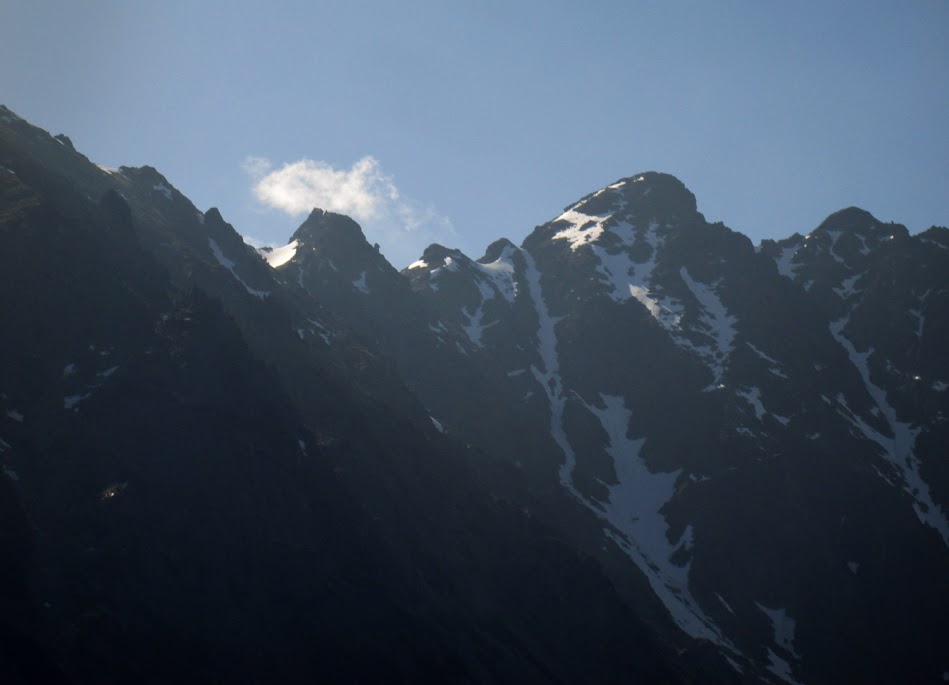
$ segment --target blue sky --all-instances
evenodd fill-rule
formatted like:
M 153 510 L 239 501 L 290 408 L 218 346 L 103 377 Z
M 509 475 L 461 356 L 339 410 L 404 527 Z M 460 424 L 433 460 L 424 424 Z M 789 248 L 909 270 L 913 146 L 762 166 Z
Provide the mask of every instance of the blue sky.
M 240 232 L 265 242 L 285 243 L 312 201 L 353 214 L 398 268 L 414 260 L 429 242 L 438 241 L 478 257 L 490 241 L 505 235 L 516 242 L 581 195 L 645 169 L 674 173 L 696 194 L 700 211 L 757 240 L 811 230 L 830 212 L 854 204 L 915 231 L 949 223 L 949 4 L 944 0 L 836 2 L 464 2 L 143 2 L 4 0 L 0 5 L 0 102 L 52 133 L 65 132 L 90 159 L 108 166 L 152 164 L 202 209 L 215 205 Z

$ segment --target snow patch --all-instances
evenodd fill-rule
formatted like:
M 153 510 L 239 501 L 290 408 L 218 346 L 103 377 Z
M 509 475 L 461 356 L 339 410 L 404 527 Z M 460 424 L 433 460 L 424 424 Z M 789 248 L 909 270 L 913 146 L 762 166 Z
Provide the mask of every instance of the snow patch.
M 681 304 L 673 298 L 660 296 L 652 284 L 652 275 L 659 249 L 664 242 L 657 233 L 658 224 L 652 221 L 646 230 L 640 231 L 640 237 L 649 245 L 650 253 L 645 262 L 634 262 L 624 250 L 613 254 L 597 244 L 591 247 L 598 258 L 597 271 L 610 289 L 607 294 L 616 302 L 622 303 L 632 297 L 642 304 L 658 323 L 668 331 L 679 330 L 683 308 Z M 636 240 L 635 229 L 631 224 L 624 222 L 611 227 L 611 232 L 620 238 L 624 245 L 632 246 Z
M 848 567 L 851 572 L 856 575 L 858 572 L 860 564 L 854 561 L 850 561 L 846 563 Z
M 756 417 L 760 422 L 766 413 L 767 413 L 761 401 L 761 393 L 760 388 L 753 386 L 745 390 L 736 390 L 736 394 L 741 397 L 754 409 Z
M 913 500 L 913 508 L 921 522 L 936 529 L 949 547 L 949 523 L 943 510 L 932 498 L 928 485 L 921 476 L 919 460 L 914 453 L 915 442 L 922 429 L 899 420 L 895 408 L 887 401 L 886 392 L 872 381 L 867 361 L 873 352 L 873 348 L 858 354 L 853 344 L 843 333 L 851 315 L 847 314 L 829 325 L 831 334 L 847 352 L 851 362 L 862 378 L 865 388 L 888 425 L 892 437 L 884 435 L 872 427 L 848 407 L 842 395 L 838 395 L 838 404 L 842 405 L 841 414 L 868 439 L 878 444 L 882 450 L 882 456 L 903 476 L 903 488 Z
M 428 416 L 432 422 L 434 426 L 438 431 L 440 433 L 445 433 L 445 430 L 442 424 L 432 416 Z
M 698 353 L 705 361 L 715 376 L 714 384 L 719 384 L 731 354 L 736 334 L 735 324 L 738 318 L 728 313 L 715 290 L 716 284 L 709 285 L 693 280 L 684 266 L 680 270 L 681 277 L 695 298 L 701 305 L 703 310 L 699 316 L 699 320 L 707 336 L 711 338 L 715 346 L 697 346 L 684 339 L 677 341 Z
M 370 294 L 369 288 L 366 282 L 366 277 L 367 273 L 366 270 L 363 270 L 358 278 L 353 281 L 352 284 L 356 289 L 364 294 Z
M 604 230 L 604 223 L 611 218 L 611 214 L 593 216 L 571 209 L 555 219 L 552 223 L 565 222 L 570 225 L 553 235 L 552 240 L 569 240 L 570 248 L 574 251 L 583 246 L 596 241 L 602 234 Z
M 845 279 L 841 282 L 841 286 L 833 288 L 833 291 L 842 299 L 848 299 L 861 292 L 854 287 L 856 283 L 864 275 L 860 273 Z
M 256 248 L 256 250 L 267 262 L 273 269 L 281 266 L 293 259 L 299 246 L 299 240 L 294 240 L 286 245 L 270 249 Z
M 797 658 L 800 658 L 793 645 L 795 637 L 796 621 L 788 616 L 786 610 L 781 608 L 775 609 L 768 608 L 756 602 L 756 606 L 771 619 L 774 643 Z
M 669 541 L 669 525 L 661 511 L 672 498 L 681 469 L 670 472 L 650 472 L 640 454 L 646 438 L 628 438 L 629 424 L 632 414 L 622 397 L 600 394 L 604 408 L 586 405 L 588 410 L 598 419 L 609 440 L 606 451 L 612 457 L 617 483 L 609 486 L 608 500 L 599 507 L 589 507 L 605 518 L 614 528 L 606 532 L 630 557 L 647 577 L 653 590 L 664 604 L 679 627 L 693 637 L 703 637 L 719 644 L 727 644 L 727 640 L 704 613 L 690 592 L 688 579 L 691 561 L 679 566 L 670 559 L 678 552 L 687 551 L 692 547 L 693 529 L 688 525 L 675 543 Z
M 782 248 L 780 255 L 775 260 L 779 274 L 793 281 L 796 277 L 796 272 L 800 265 L 793 264 L 793 259 L 800 248 L 800 245 L 794 245 Z
M 478 262 L 471 262 L 481 275 L 487 277 L 495 289 L 508 303 L 514 303 L 517 292 L 517 284 L 515 278 L 515 269 L 512 255 L 517 249 L 511 246 L 506 246 L 496 261 L 485 264 Z
M 78 411 L 78 407 L 79 403 L 91 396 L 92 393 L 87 393 L 85 394 L 77 394 L 64 397 L 64 409 Z
M 670 473 L 651 473 L 640 455 L 645 438 L 628 438 L 627 433 L 631 412 L 621 397 L 601 395 L 604 409 L 585 405 L 599 420 L 609 440 L 607 451 L 613 460 L 617 483 L 608 486 L 608 502 L 594 502 L 580 493 L 572 481 L 577 458 L 563 427 L 567 395 L 560 374 L 556 329 L 559 319 L 551 315 L 542 294 L 539 271 L 530 253 L 522 249 L 526 265 L 525 276 L 528 293 L 538 317 L 537 348 L 543 369 L 531 364 L 530 370 L 547 397 L 550 409 L 550 434 L 565 456 L 559 474 L 561 485 L 581 503 L 611 525 L 603 532 L 614 541 L 646 575 L 652 588 L 681 629 L 694 637 L 703 637 L 734 651 L 732 644 L 705 615 L 687 587 L 690 562 L 680 567 L 670 560 L 676 552 L 690 550 L 694 530 L 688 525 L 674 545 L 667 538 L 669 526 L 660 510 L 672 498 L 681 469 Z
M 6 416 L 14 421 L 22 423 L 24 420 L 24 415 L 16 409 L 11 409 L 6 412 Z
M 333 332 L 317 320 L 310 318 L 306 319 L 313 327 L 323 340 L 328 347 L 331 343 L 334 336 Z
M 845 260 L 838 255 L 835 250 L 837 243 L 843 231 L 837 230 L 832 231 L 828 231 L 827 234 L 831 240 L 829 248 L 829 252 L 832 258 L 837 262 L 845 266 L 846 266 Z
M 158 184 L 153 186 L 153 190 L 157 191 L 164 195 L 168 200 L 172 200 L 172 193 L 170 188 L 163 183 Z
M 768 670 L 784 681 L 793 685 L 801 685 L 800 682 L 794 679 L 792 674 L 790 665 L 783 659 L 777 655 L 768 647 L 769 663 Z
M 411 264 L 406 268 L 410 270 L 418 268 L 428 268 L 428 264 L 423 259 L 419 259 Z
M 749 341 L 746 341 L 746 345 L 758 356 L 762 359 L 780 367 L 781 363 L 772 357 L 768 355 L 759 348 Z
M 480 299 L 479 303 L 474 313 L 469 313 L 468 307 L 462 307 L 462 313 L 468 320 L 468 324 L 462 326 L 463 329 L 473 343 L 479 347 L 484 347 L 481 339 L 484 331 L 500 322 L 497 320 L 486 325 L 482 323 L 484 312 L 484 304 L 489 300 L 494 298 L 496 290 L 487 282 L 480 280 L 477 283 Z
M 218 263 L 228 269 L 232 275 L 245 289 L 250 294 L 260 299 L 263 299 L 270 294 L 269 291 L 263 291 L 252 288 L 244 282 L 242 278 L 238 275 L 235 269 L 235 262 L 227 258 L 223 253 L 215 240 L 209 237 L 208 242 L 214 256 Z

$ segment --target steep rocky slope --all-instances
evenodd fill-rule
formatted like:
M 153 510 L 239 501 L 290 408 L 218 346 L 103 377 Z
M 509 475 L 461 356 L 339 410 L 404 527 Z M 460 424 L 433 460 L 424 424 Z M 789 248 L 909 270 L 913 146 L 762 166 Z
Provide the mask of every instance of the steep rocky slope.
M 297 286 L 282 284 L 214 209 L 202 214 L 153 168 L 100 170 L 72 147 L 0 109 L 0 415 L 0 512 L 3 518 L 0 675 L 5 682 L 312 682 L 567 682 L 684 681 L 727 677 L 711 656 L 676 656 L 671 631 L 647 625 L 619 600 L 601 568 L 516 504 L 498 500 L 469 464 L 476 452 L 442 434 L 372 341 L 351 330 Z

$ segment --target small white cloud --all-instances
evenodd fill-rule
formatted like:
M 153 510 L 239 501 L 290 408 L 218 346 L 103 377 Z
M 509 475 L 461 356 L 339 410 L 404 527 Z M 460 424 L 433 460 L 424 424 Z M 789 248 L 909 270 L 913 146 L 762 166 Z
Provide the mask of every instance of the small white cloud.
M 269 160 L 262 158 L 251 156 L 247 156 L 241 164 L 242 169 L 253 178 L 262 178 L 271 170 L 272 166 Z
M 352 216 L 355 220 L 366 220 L 378 218 L 387 205 L 398 203 L 399 194 L 391 178 L 382 173 L 378 161 L 368 155 L 359 160 L 348 170 L 337 170 L 325 163 L 306 159 L 284 165 L 270 172 L 271 164 L 262 158 L 247 158 L 244 169 L 257 178 L 254 188 L 255 197 L 264 204 L 292 215 L 306 214 L 315 207 Z
M 397 267 L 412 262 L 431 242 L 451 242 L 455 234 L 450 220 L 440 215 L 433 207 L 402 196 L 392 177 L 383 172 L 377 159 L 366 155 L 347 170 L 338 170 L 324 162 L 305 159 L 274 169 L 269 160 L 257 157 L 247 157 L 241 167 L 255 180 L 253 194 L 263 204 L 292 216 L 304 215 L 316 207 L 329 211 L 348 215 L 360 222 L 369 242 L 379 242 L 384 254 Z
M 242 237 L 244 243 L 256 249 L 267 247 L 275 247 L 275 245 L 269 242 L 261 240 L 257 238 L 252 236 L 244 235 Z

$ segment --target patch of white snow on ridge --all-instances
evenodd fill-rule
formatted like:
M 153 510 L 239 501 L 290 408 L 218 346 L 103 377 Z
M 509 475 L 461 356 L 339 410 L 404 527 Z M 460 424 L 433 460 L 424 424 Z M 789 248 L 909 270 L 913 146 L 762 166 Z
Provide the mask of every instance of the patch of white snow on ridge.
M 652 222 L 645 231 L 641 231 L 641 237 L 650 246 L 650 255 L 645 262 L 634 262 L 624 250 L 614 255 L 598 245 L 591 246 L 600 261 L 596 269 L 611 288 L 609 295 L 615 302 L 624 302 L 631 297 L 640 302 L 660 325 L 669 331 L 678 329 L 683 309 L 682 305 L 675 299 L 658 295 L 652 284 L 652 275 L 656 262 L 658 251 L 663 241 L 657 233 L 658 223 Z M 631 224 L 624 222 L 611 227 L 610 231 L 619 237 L 624 245 L 630 246 L 635 242 L 634 228 Z
M 14 409 L 6 411 L 6 416 L 15 421 L 22 423 L 24 420 L 24 415 L 20 412 Z
M 64 409 L 76 411 L 79 403 L 91 396 L 91 392 L 86 394 L 76 395 L 72 395 L 64 397 Z
M 846 563 L 848 567 L 851 572 L 856 575 L 858 572 L 860 564 L 854 561 L 850 561 Z
M 571 209 L 555 219 L 553 223 L 564 222 L 570 224 L 568 228 L 563 229 L 553 235 L 552 240 L 569 240 L 571 250 L 576 250 L 582 246 L 596 241 L 602 234 L 604 230 L 604 223 L 613 215 L 609 214 L 592 216 L 575 210 Z
M 521 250 L 527 266 L 525 274 L 528 286 L 528 295 L 532 300 L 538 317 L 537 348 L 543 367 L 543 372 L 536 365 L 531 365 L 531 371 L 548 398 L 551 412 L 551 436 L 564 453 L 565 460 L 560 469 L 560 482 L 570 492 L 582 502 L 582 497 L 573 486 L 572 475 L 575 465 L 575 454 L 567 438 L 563 425 L 563 415 L 566 402 L 559 370 L 559 362 L 555 327 L 559 319 L 551 316 L 543 298 L 540 280 L 540 273 L 529 252 Z
M 714 289 L 717 284 L 709 285 L 693 280 L 684 266 L 680 270 L 681 277 L 695 298 L 701 305 L 703 310 L 698 317 L 705 331 L 704 332 L 714 343 L 714 347 L 696 346 L 689 341 L 681 340 L 680 343 L 684 343 L 703 357 L 715 376 L 714 384 L 719 384 L 730 357 L 736 335 L 735 324 L 738 318 L 728 313 Z
M 237 273 L 235 269 L 235 262 L 227 258 L 223 253 L 215 240 L 209 237 L 208 242 L 214 256 L 218 263 L 228 269 L 232 275 L 245 289 L 248 293 L 260 299 L 263 299 L 270 294 L 269 291 L 262 291 L 252 288 L 244 282 L 242 278 Z
M 799 681 L 795 680 L 792 674 L 790 665 L 785 660 L 781 658 L 768 647 L 769 663 L 768 670 L 775 675 L 791 685 L 801 685 Z
M 468 320 L 468 324 L 462 327 L 474 345 L 483 347 L 481 340 L 484 330 L 498 324 L 498 319 L 486 325 L 482 322 L 484 314 L 484 304 L 495 297 L 497 286 L 489 276 L 485 279 L 477 279 L 476 284 L 478 288 L 480 300 L 474 313 L 469 313 L 468 307 L 463 307 L 461 312 Z
M 707 285 L 692 279 L 685 266 L 680 269 L 680 276 L 700 308 L 697 326 L 686 332 L 684 325 L 685 306 L 674 298 L 659 294 L 651 279 L 662 239 L 657 232 L 658 224 L 652 221 L 646 230 L 641 230 L 639 237 L 650 246 L 649 258 L 642 262 L 633 261 L 626 250 L 620 249 L 615 255 L 597 243 L 590 246 L 599 261 L 597 271 L 609 288 L 608 295 L 616 302 L 623 302 L 632 297 L 641 303 L 653 317 L 672 337 L 676 344 L 696 354 L 708 365 L 715 378 L 713 385 L 720 382 L 734 345 L 736 317 L 728 313 L 714 289 L 717 284 Z M 620 239 L 622 245 L 632 246 L 636 240 L 636 228 L 627 222 L 620 222 L 608 229 Z M 698 345 L 685 332 L 709 338 L 712 345 Z
M 495 261 L 485 264 L 478 262 L 471 262 L 480 274 L 489 278 L 494 287 L 508 302 L 513 303 L 517 293 L 517 285 L 515 279 L 515 270 L 512 256 L 516 248 L 507 245 Z
M 443 259 L 443 264 L 430 270 L 429 275 L 429 284 L 432 289 L 438 291 L 438 286 L 436 280 L 442 273 L 447 271 L 458 272 L 459 270 L 459 264 L 452 257 L 448 256 Z
M 444 258 L 442 268 L 449 271 L 458 271 L 458 264 L 450 256 Z
M 294 240 L 286 245 L 268 250 L 261 248 L 257 248 L 257 252 L 263 257 L 272 268 L 276 268 L 285 264 L 294 258 L 300 241 Z
M 334 336 L 333 332 L 317 320 L 310 318 L 306 319 L 313 327 L 323 340 L 327 346 L 331 345 Z
M 367 273 L 366 270 L 363 270 L 358 278 L 353 281 L 352 284 L 356 289 L 364 294 L 370 294 L 369 288 L 366 282 L 366 277 Z
M 172 200 L 172 194 L 171 189 L 167 187 L 164 183 L 160 183 L 153 186 L 153 190 L 155 190 L 163 194 L 168 200 Z
M 800 248 L 800 245 L 793 245 L 791 246 L 782 248 L 781 254 L 775 260 L 779 274 L 793 281 L 796 277 L 796 271 L 799 265 L 793 265 L 793 259 Z
M 925 317 L 922 312 L 922 308 L 932 291 L 928 289 L 919 299 L 919 307 L 907 310 L 916 319 L 917 323 L 916 332 L 917 338 L 921 340 L 923 334 L 925 322 Z
M 440 433 L 445 433 L 445 430 L 442 424 L 431 415 L 429 417 L 432 422 L 434 426 L 438 431 Z
M 768 355 L 749 341 L 747 341 L 746 344 L 755 354 L 764 360 L 776 365 L 778 366 L 782 365 L 776 360 Z
M 736 394 L 741 397 L 754 409 L 756 417 L 760 422 L 767 412 L 764 407 L 761 401 L 761 393 L 760 388 L 753 386 L 745 390 L 736 390 Z
M 364 269 L 363 271 L 356 280 L 353 281 L 353 287 L 357 290 L 365 295 L 369 295 L 369 287 L 366 283 L 366 273 Z
M 693 637 L 703 637 L 719 644 L 728 643 L 691 595 L 688 584 L 690 561 L 683 565 L 674 564 L 670 558 L 681 550 L 688 551 L 692 544 L 692 526 L 687 526 L 676 543 L 670 543 L 668 536 L 669 526 L 661 511 L 674 494 L 676 481 L 682 469 L 666 473 L 649 471 L 640 453 L 646 438 L 629 438 L 627 434 L 632 413 L 626 406 L 622 397 L 600 394 L 604 409 L 587 405 L 588 410 L 598 418 L 609 439 L 608 454 L 612 457 L 617 483 L 609 486 L 609 499 L 603 506 L 605 517 L 615 530 L 606 532 L 630 557 L 648 578 L 651 586 L 680 628 Z
M 770 609 L 756 602 L 756 606 L 764 613 L 768 616 L 772 624 L 774 643 L 799 659 L 799 657 L 793 645 L 795 637 L 796 621 L 788 616 L 785 609 L 780 608 L 776 609 Z
M 845 266 L 846 266 L 845 260 L 838 255 L 835 250 L 838 241 L 842 233 L 840 230 L 827 231 L 827 234 L 830 237 L 831 241 L 829 248 L 829 252 L 832 258 L 837 262 Z
M 424 261 L 424 259 L 419 259 L 408 266 L 407 269 L 409 270 L 417 268 L 427 268 L 428 266 L 427 262 Z
M 856 282 L 864 275 L 860 273 L 843 280 L 840 287 L 833 288 L 834 292 L 843 299 L 848 299 L 854 295 L 859 294 L 859 291 L 854 287 Z
M 949 521 L 942 509 L 932 498 L 928 485 L 921 477 L 919 460 L 914 453 L 915 442 L 922 429 L 899 420 L 894 407 L 887 401 L 886 392 L 872 381 L 867 361 L 873 352 L 873 348 L 859 354 L 853 344 L 844 334 L 844 329 L 849 320 L 848 314 L 829 325 L 831 334 L 847 352 L 851 362 L 859 373 L 870 396 L 889 427 L 892 437 L 884 435 L 868 424 L 848 407 L 841 396 L 838 400 L 845 410 L 841 414 L 868 439 L 878 444 L 882 449 L 882 455 L 903 476 L 903 489 L 913 500 L 913 508 L 921 522 L 934 528 L 939 532 L 945 544 L 949 547 Z

